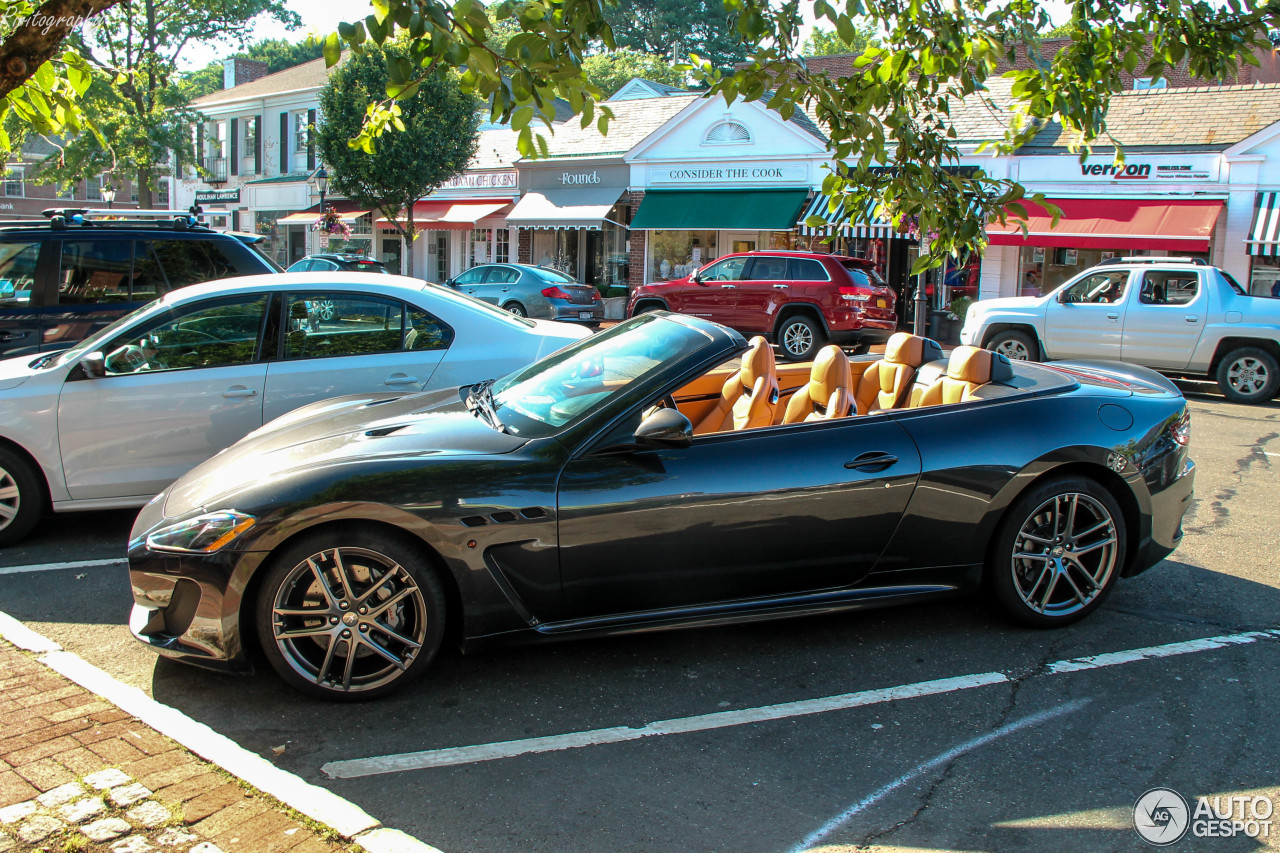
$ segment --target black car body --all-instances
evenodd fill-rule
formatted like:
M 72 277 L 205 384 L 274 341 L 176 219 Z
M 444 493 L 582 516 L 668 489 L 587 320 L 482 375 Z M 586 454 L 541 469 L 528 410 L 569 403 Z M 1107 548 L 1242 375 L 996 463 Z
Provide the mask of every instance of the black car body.
M 1195 471 L 1186 451 L 1188 412 L 1177 388 L 1150 371 L 1117 364 L 1053 367 L 1019 363 L 967 402 L 687 438 L 668 428 L 684 414 L 649 410 L 659 400 L 690 408 L 713 398 L 722 375 L 707 372 L 747 348 L 739 334 L 707 321 L 663 312 L 643 315 L 565 349 L 499 383 L 496 396 L 483 386 L 409 396 L 374 395 L 318 403 L 279 419 L 188 474 L 141 511 L 131 537 L 132 631 L 161 654 L 212 667 L 243 671 L 251 664 L 245 646 L 275 647 L 262 630 L 282 632 L 301 606 L 282 594 L 264 612 L 276 575 L 296 562 L 295 583 L 344 536 L 382 536 L 406 549 L 400 563 L 419 562 L 422 596 L 443 596 L 439 614 L 467 647 L 501 640 L 605 634 L 825 612 L 937 597 L 976 588 L 1014 509 L 1029 518 L 1042 509 L 1018 509 L 1057 482 L 1110 507 L 1116 576 L 1131 576 L 1157 563 L 1177 545 Z M 333 631 L 367 629 L 357 611 L 399 584 L 374 570 L 364 582 L 345 574 L 334 546 L 340 582 L 302 580 L 325 598 Z M 563 394 L 504 397 L 525 382 L 556 375 Z M 611 365 L 597 347 L 625 346 L 628 358 Z M 404 666 L 437 634 L 419 631 Z M 607 378 L 620 368 L 631 380 L 603 390 Z M 805 381 L 793 370 L 782 393 Z M 207 526 L 195 548 L 190 531 Z
M 66 348 L 153 299 L 186 285 L 227 277 L 280 272 L 279 267 L 252 246 L 263 239 L 257 235 L 218 233 L 205 227 L 161 219 L 89 220 L 71 223 L 60 216 L 48 222 L 25 222 L 0 226 L 0 358 Z M 131 211 L 112 211 L 124 216 Z
M 319 272 L 348 271 L 372 273 L 387 273 L 385 265 L 378 260 L 362 255 L 350 253 L 321 253 L 307 256 L 288 266 L 287 272 Z

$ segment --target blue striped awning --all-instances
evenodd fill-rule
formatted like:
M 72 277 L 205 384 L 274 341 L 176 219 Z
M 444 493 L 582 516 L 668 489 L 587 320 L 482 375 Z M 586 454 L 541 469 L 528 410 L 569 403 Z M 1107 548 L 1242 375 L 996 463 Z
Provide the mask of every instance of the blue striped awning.
M 1257 192 L 1253 220 L 1246 241 L 1248 255 L 1274 257 L 1280 255 L 1280 192 Z
M 830 210 L 829 196 L 819 193 L 806 208 L 800 220 L 800 234 L 807 236 L 823 236 L 838 235 L 857 238 L 886 238 L 893 236 L 891 223 L 874 215 L 874 204 L 870 205 L 857 216 L 851 217 L 846 214 L 843 204 L 838 205 L 835 211 Z M 814 216 L 822 217 L 826 224 L 818 226 L 805 225 L 805 220 Z

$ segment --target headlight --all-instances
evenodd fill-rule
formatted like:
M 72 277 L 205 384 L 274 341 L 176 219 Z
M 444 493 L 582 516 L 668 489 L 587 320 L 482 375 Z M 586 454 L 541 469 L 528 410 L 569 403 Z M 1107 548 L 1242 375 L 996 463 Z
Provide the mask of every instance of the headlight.
M 162 528 L 148 535 L 146 539 L 147 546 L 150 550 L 162 552 L 196 554 L 209 554 L 217 552 L 253 526 L 256 521 L 254 517 L 231 510 L 225 510 L 206 514 Z

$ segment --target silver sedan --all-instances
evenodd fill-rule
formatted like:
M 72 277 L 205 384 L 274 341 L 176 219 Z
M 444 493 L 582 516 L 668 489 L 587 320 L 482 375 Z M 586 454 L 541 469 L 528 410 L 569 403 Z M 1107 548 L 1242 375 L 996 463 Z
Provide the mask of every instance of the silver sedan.
M 466 294 L 498 306 L 518 316 L 597 325 L 605 319 L 603 302 L 596 287 L 576 282 L 572 277 L 558 270 L 547 267 L 508 263 L 478 265 L 445 283 Z

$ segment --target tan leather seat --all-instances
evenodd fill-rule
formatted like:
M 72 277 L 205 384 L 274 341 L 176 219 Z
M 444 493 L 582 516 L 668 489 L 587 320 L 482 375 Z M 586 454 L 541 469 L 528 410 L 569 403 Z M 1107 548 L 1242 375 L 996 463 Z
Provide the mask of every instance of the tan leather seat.
M 912 406 L 923 407 L 959 403 L 973 399 L 974 392 L 991 381 L 1000 381 L 1012 377 L 1012 367 L 1005 356 L 981 348 L 970 346 L 959 346 L 954 349 L 949 360 L 946 374 L 925 389 L 917 402 L 913 401 Z
M 852 390 L 848 357 L 838 346 L 828 345 L 821 350 L 812 365 L 809 382 L 796 391 L 787 405 L 782 423 L 786 424 L 843 418 L 848 416 L 852 409 Z
M 763 336 L 751 338 L 749 349 L 743 353 L 740 370 L 725 382 L 717 406 L 694 427 L 694 434 L 699 435 L 723 431 L 748 429 L 772 425 L 779 396 L 774 352 Z
M 903 332 L 899 332 L 891 336 L 887 342 L 883 359 L 874 363 L 863 373 L 854 392 L 854 402 L 857 414 L 862 415 L 877 411 L 903 407 L 916 372 L 922 364 L 944 357 L 941 349 L 937 343 L 929 339 Z

